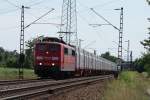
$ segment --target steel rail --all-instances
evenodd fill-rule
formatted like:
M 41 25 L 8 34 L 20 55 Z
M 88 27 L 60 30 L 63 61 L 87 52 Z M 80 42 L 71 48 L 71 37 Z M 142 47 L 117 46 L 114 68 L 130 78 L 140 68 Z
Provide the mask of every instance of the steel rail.
M 99 76 L 91 77 L 81 78 L 75 79 L 63 80 L 52 83 L 41 84 L 36 86 L 22 87 L 19 89 L 20 88 L 13 89 L 9 89 L 0 91 L 0 94 L 4 96 L 0 97 L 1 98 L 5 100 L 5 99 L 9 100 L 7 99 L 16 99 L 25 98 L 36 95 L 44 94 L 48 93 L 46 94 L 51 94 L 55 91 L 58 91 L 66 88 L 70 88 L 76 86 L 89 83 L 94 82 L 100 80 L 102 80 L 112 78 L 112 76 L 110 75 L 107 75 L 103 76 Z
M 38 82 L 40 80 L 38 79 L 28 79 L 24 80 L 4 80 L 2 81 L 1 79 L 0 84 L 0 86 L 7 85 L 20 84 L 31 82 Z

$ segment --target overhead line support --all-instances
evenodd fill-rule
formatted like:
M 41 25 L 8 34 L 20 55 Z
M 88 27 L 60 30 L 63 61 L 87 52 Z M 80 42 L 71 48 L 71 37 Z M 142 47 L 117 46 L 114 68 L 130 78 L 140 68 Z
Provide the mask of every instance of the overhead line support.
M 120 66 L 122 70 L 122 47 L 123 33 L 123 7 L 120 9 L 114 9 L 117 10 L 121 10 L 120 17 L 120 28 L 118 28 L 105 18 L 94 10 L 92 7 L 91 10 L 98 16 L 108 23 L 108 25 L 110 25 L 115 28 L 115 29 L 119 31 L 119 38 L 118 51 L 118 66 Z
M 20 40 L 20 50 L 19 63 L 19 79 L 23 79 L 23 71 L 24 59 L 25 55 L 24 57 L 24 7 L 22 4 L 21 13 L 21 27 Z

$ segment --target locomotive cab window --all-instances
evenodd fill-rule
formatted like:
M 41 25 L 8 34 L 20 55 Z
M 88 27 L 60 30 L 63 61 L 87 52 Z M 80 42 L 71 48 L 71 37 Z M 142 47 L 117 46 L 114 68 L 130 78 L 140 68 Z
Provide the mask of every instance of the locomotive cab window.
M 64 54 L 67 55 L 68 55 L 68 48 L 64 48 Z
M 76 51 L 72 50 L 72 56 L 75 56 L 75 52 Z

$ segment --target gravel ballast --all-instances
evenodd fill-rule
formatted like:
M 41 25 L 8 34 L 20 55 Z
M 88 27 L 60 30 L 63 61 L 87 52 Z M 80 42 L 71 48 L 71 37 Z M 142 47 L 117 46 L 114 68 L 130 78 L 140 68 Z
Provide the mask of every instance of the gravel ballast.
M 59 94 L 48 98 L 48 100 L 102 100 L 103 98 L 105 88 L 106 90 L 107 82 L 105 81 L 101 81 L 93 84 L 87 85 L 89 86 L 84 86 L 79 88 L 73 89 L 75 90 L 68 91 L 64 93 L 61 93 Z

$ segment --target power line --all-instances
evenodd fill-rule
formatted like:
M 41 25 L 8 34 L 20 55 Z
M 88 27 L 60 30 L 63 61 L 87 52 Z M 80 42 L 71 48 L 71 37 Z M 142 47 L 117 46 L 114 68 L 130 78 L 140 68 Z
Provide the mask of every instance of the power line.
M 41 0 L 41 1 L 34 3 L 28 6 L 33 6 L 31 7 L 39 5 L 43 3 L 44 3 L 45 0 Z
M 97 8 L 97 7 L 101 8 L 107 5 L 117 2 L 122 1 L 120 0 L 115 1 L 117 0 L 112 0 L 107 2 L 106 2 L 102 4 L 100 4 L 93 6 L 89 7 L 85 5 L 78 1 L 78 4 L 82 6 L 85 6 L 83 7 L 87 9 L 81 11 L 79 12 L 85 12 L 87 10 L 87 11 L 91 8 Z
M 28 5 L 31 7 L 32 6 L 36 6 L 42 3 L 44 3 L 45 0 L 40 0 L 39 2 L 35 2 L 35 3 Z M 18 8 L 21 9 L 21 7 L 16 5 L 16 4 L 13 3 L 8 0 L 3 0 L 13 6 Z M 33 2 L 33 1 L 32 0 L 32 2 Z M 31 3 L 31 2 L 30 1 L 30 3 Z
M 9 13 L 14 12 L 21 9 L 21 7 L 20 7 L 14 3 L 13 3 L 8 0 L 2 0 L 13 6 L 14 7 L 18 8 L 16 9 L 11 10 L 4 12 L 0 13 L 1 14 L 5 14 Z M 38 4 L 44 3 L 45 0 L 41 0 L 38 2 L 34 3 L 28 6 L 31 6 L 29 7 L 40 5 Z M 27 13 L 31 15 L 35 18 L 38 18 L 32 14 L 27 12 Z M 32 0 L 32 2 L 33 2 L 33 1 Z M 30 3 L 31 3 L 31 2 L 30 1 Z
M 8 0 L 3 0 L 5 1 L 11 5 L 19 9 L 20 9 L 22 8 L 13 3 Z
M 106 2 L 102 4 L 93 6 L 92 8 L 103 7 L 110 4 L 121 1 L 122 0 L 112 0 L 107 2 Z

